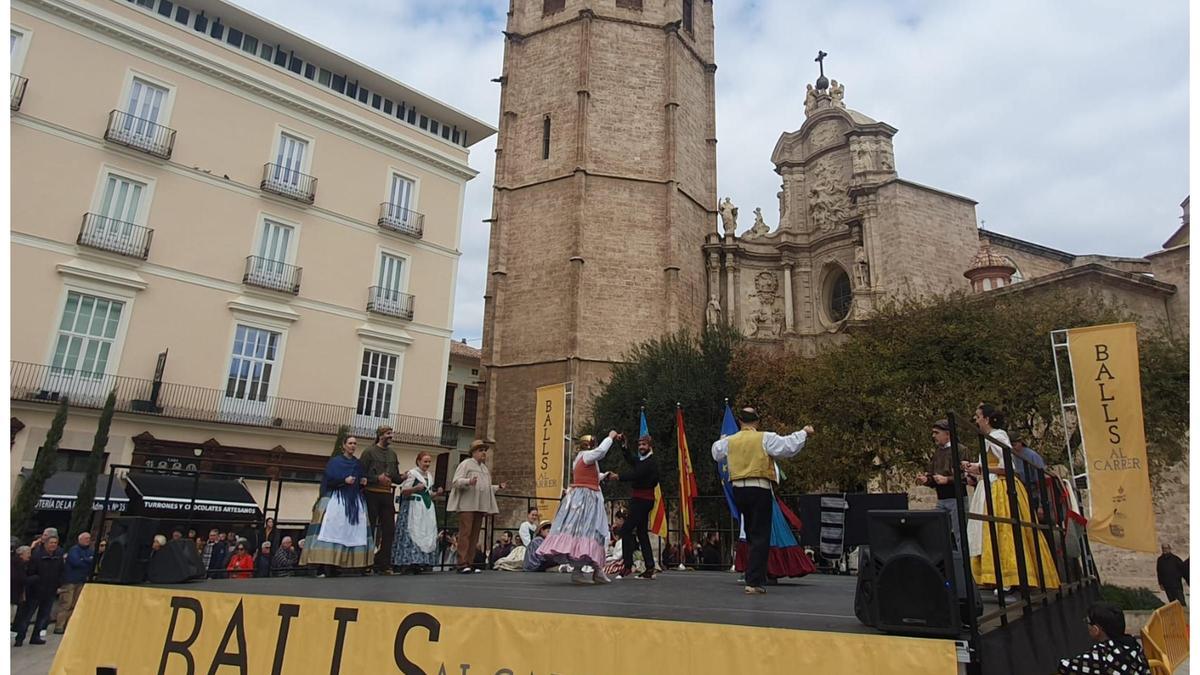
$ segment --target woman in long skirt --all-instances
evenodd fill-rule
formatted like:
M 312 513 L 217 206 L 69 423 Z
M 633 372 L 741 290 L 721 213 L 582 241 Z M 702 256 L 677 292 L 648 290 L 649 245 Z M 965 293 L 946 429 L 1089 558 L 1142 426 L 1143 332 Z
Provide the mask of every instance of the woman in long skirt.
M 392 549 L 392 564 L 409 570 L 416 574 L 438 563 L 438 530 L 433 499 L 442 495 L 442 488 L 433 489 L 433 477 L 429 472 L 433 459 L 431 453 L 422 450 L 417 456 L 416 467 L 409 470 L 400 486 L 399 498 L 400 504 L 396 521 L 396 533 Z
M 610 431 L 608 436 L 597 448 L 591 449 L 595 439 L 589 435 L 583 436 L 572 468 L 572 482 L 554 518 L 549 535 L 536 551 L 539 555 L 569 562 L 573 568 L 571 581 L 578 584 L 611 583 L 611 578 L 604 573 L 605 547 L 610 530 L 600 486 L 599 463 L 607 453 L 614 440 L 620 437 L 616 431 Z M 583 570 L 584 565 L 592 566 L 593 572 L 589 577 Z
M 366 480 L 361 462 L 356 457 L 357 439 L 350 435 L 343 443 L 342 454 L 331 458 L 327 464 L 322 487 L 323 494 L 314 507 L 313 518 L 308 529 L 301 564 L 347 569 L 364 568 L 370 564 L 373 542 L 368 526 L 365 503 L 362 493 Z M 327 569 L 322 569 L 320 576 L 324 576 Z
M 984 476 L 972 496 L 970 512 L 986 515 L 985 489 L 990 490 L 994 517 L 1005 519 L 1017 517 L 1011 511 L 1008 494 L 1008 481 L 1013 480 L 1021 524 L 1020 533 L 1028 583 L 1031 588 L 1040 587 L 1035 552 L 1040 556 L 1045 588 L 1057 588 L 1060 584 L 1056 563 L 1044 538 L 1035 534 L 1027 492 L 1023 482 L 1007 475 L 1003 462 L 1002 445 L 1011 446 L 1009 437 L 1003 428 L 1004 422 L 1003 416 L 989 404 L 982 404 L 976 409 L 975 422 L 981 433 L 987 437 L 987 466 L 984 470 L 979 463 L 963 462 L 966 472 Z M 995 523 L 996 535 L 992 538 L 990 525 L 978 520 L 968 520 L 968 542 L 974 580 L 978 585 L 998 587 L 1002 585 L 1014 591 L 1020 584 L 1013 526 L 1001 522 Z M 993 548 L 998 548 L 1001 579 L 997 578 L 993 556 Z

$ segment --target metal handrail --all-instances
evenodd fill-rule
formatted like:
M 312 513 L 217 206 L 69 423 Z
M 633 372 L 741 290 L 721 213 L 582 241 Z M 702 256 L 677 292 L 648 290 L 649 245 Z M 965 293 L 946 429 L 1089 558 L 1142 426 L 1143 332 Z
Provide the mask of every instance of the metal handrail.
M 314 203 L 317 184 L 317 178 L 275 163 L 264 164 L 263 177 L 259 187 L 264 191 L 268 192 L 310 204 Z
M 420 213 L 389 202 L 382 202 L 380 206 L 380 215 L 377 223 L 379 227 L 392 231 L 418 238 L 423 238 L 423 225 L 424 215 Z
M 153 229 L 103 216 L 95 213 L 84 213 L 81 228 L 77 240 L 77 244 L 144 260 L 147 260 L 153 236 Z
M 226 390 L 84 371 L 64 369 L 12 360 L 10 364 L 10 397 L 12 401 L 54 404 L 65 395 L 73 408 L 101 409 L 110 390 L 117 392 L 116 411 L 123 413 L 133 413 L 168 418 L 334 435 L 343 424 L 349 426 L 352 433 L 373 437 L 377 425 L 386 424 L 393 426 L 395 441 L 441 447 L 442 420 L 397 414 L 381 418 L 359 415 L 356 407 L 270 396 L 251 402 L 228 396 Z
M 244 284 L 297 295 L 299 294 L 302 271 L 300 267 L 263 257 L 251 255 L 247 255 L 243 280 Z
M 411 294 L 406 293 L 378 286 L 371 286 L 369 292 L 367 307 L 368 311 L 409 320 L 413 320 L 415 297 Z
M 14 73 L 10 73 L 10 111 L 16 111 L 20 109 L 29 79 Z
M 109 115 L 108 125 L 104 136 L 106 140 L 139 150 L 163 159 L 169 159 L 172 154 L 176 131 L 150 120 L 138 117 L 120 110 L 112 110 Z

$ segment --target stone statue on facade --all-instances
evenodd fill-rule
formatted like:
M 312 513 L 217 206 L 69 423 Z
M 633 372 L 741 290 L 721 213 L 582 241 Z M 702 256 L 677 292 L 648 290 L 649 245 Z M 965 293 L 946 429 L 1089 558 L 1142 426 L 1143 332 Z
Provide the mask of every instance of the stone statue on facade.
M 745 237 L 760 237 L 768 234 L 770 230 L 769 226 L 765 224 L 762 214 L 761 207 L 757 207 L 754 209 L 755 217 L 755 221 L 750 230 L 746 233 Z
M 738 208 L 734 206 L 729 197 L 725 197 L 719 207 L 719 214 L 721 218 L 723 231 L 725 235 L 732 235 L 736 232 L 737 224 Z
M 837 80 L 831 80 L 830 93 L 832 100 L 832 104 L 837 107 L 845 108 L 844 99 L 844 85 L 840 84 Z
M 864 247 L 860 244 L 855 246 L 855 261 L 854 270 L 855 274 L 856 288 L 869 288 L 870 284 L 869 265 Z
M 715 327 L 719 325 L 721 320 L 721 307 L 715 295 L 711 295 L 706 310 L 706 325 L 710 327 Z
M 827 162 L 821 162 L 813 172 L 813 178 L 808 195 L 809 213 L 812 225 L 822 231 L 832 231 L 845 220 L 849 211 L 846 189 L 842 184 L 837 168 Z
M 807 85 L 806 95 L 804 103 L 805 115 L 810 116 L 817 110 L 818 102 L 817 92 L 811 83 Z
M 778 306 L 779 280 L 775 272 L 764 271 L 757 274 L 754 279 L 756 292 L 750 296 L 757 301 L 758 306 L 747 319 L 746 332 L 750 337 L 765 338 L 780 338 L 785 327 L 785 321 L 784 312 Z

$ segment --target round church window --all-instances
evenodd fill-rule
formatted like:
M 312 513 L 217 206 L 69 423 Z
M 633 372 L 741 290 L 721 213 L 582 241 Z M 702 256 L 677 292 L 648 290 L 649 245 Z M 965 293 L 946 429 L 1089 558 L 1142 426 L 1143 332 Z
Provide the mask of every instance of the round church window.
M 828 311 L 830 318 L 834 323 L 839 322 L 846 318 L 849 313 L 853 295 L 850 279 L 845 270 L 839 270 L 831 276 Z

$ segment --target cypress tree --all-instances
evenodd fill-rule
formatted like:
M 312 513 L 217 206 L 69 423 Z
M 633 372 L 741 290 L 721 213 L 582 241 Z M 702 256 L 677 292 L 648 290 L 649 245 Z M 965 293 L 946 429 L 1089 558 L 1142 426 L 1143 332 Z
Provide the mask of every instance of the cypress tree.
M 37 456 L 30 476 L 21 486 L 12 506 L 10 516 L 11 534 L 23 539 L 35 512 L 37 503 L 42 495 L 45 482 L 55 472 L 57 451 L 63 434 L 68 414 L 68 399 L 64 396 L 60 400 L 58 409 Z
M 103 458 L 109 438 L 109 432 L 116 402 L 116 394 L 115 390 L 108 395 L 99 420 L 85 475 L 78 492 L 77 500 L 72 513 L 70 527 L 70 536 L 63 541 L 72 542 L 80 533 L 90 530 L 97 480 L 103 465 Z

